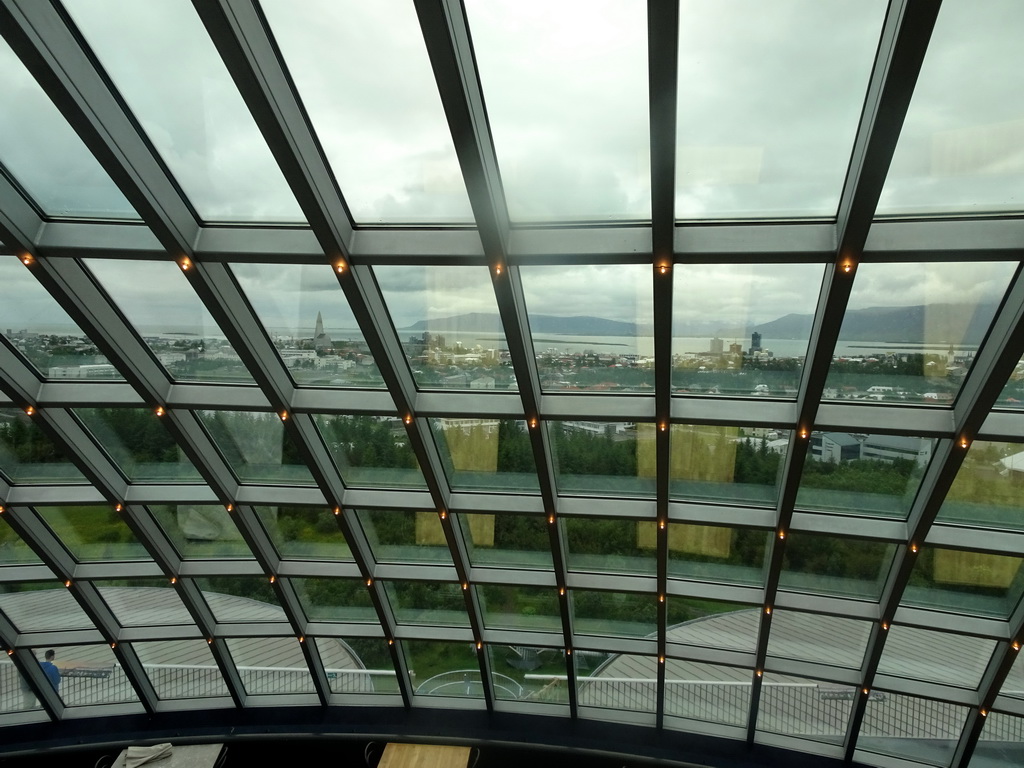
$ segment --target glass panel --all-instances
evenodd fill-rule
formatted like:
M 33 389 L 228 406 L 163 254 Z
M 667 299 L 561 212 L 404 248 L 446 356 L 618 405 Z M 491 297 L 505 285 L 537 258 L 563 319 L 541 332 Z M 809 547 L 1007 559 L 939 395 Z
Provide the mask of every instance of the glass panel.
M 368 4 L 350 0 L 314 6 L 297 6 L 284 0 L 265 0 L 261 3 L 354 219 L 361 223 L 398 222 L 469 222 L 473 216 L 413 5 L 398 0 Z M 344 49 L 346 55 L 324 59 L 319 52 Z
M 138 698 L 127 676 L 118 662 L 112 649 L 106 644 L 67 646 L 48 649 L 34 648 L 33 653 L 45 663 L 45 653 L 54 652 L 53 664 L 60 673 L 59 681 L 54 682 L 57 692 L 64 704 L 69 707 L 124 702 L 137 702 Z
M 399 694 L 399 688 L 388 643 L 380 638 L 316 638 L 314 642 L 325 670 L 332 693 L 360 693 Z
M 1022 357 L 1015 368 L 1001 394 L 995 407 L 1019 409 L 1024 408 L 1024 357 Z
M 290 434 L 286 431 L 278 415 L 274 413 L 242 411 L 197 411 L 200 418 L 223 455 L 241 482 L 313 485 L 314 481 L 305 461 L 299 454 Z
M 64 506 L 60 507 L 37 507 L 36 512 L 79 562 L 106 561 L 151 560 L 150 555 L 118 513 L 110 506 Z
M 674 271 L 673 333 L 672 348 L 672 384 L 674 392 L 734 396 L 763 396 L 795 398 L 817 302 L 817 287 L 824 273 L 819 265 L 801 264 L 675 264 Z
M 137 219 L 138 215 L 5 41 L 0 40 L 0 100 L 5 106 L 0 121 L 0 161 L 45 214 L 54 217 L 83 217 Z
M 353 560 L 351 552 L 338 524 L 337 518 L 330 509 L 314 509 L 295 507 L 256 507 L 255 512 L 274 544 L 281 557 L 305 560 Z
M 789 0 L 773 3 L 754 18 L 743 2 L 684 1 L 679 9 L 678 133 L 676 143 L 676 215 L 678 219 L 836 216 L 886 9 L 886 2 L 850 0 L 824 6 L 811 0 Z
M 563 521 L 567 564 L 570 571 L 610 572 L 652 574 L 656 572 L 656 523 L 641 521 L 609 518 L 583 518 L 567 517 Z
M 401 642 L 404 648 L 413 689 L 416 695 L 476 698 L 483 698 L 479 661 L 471 643 L 418 640 L 406 640 Z
M 892 624 L 889 630 L 878 667 L 879 673 L 915 680 L 920 680 L 955 686 L 975 690 L 979 684 L 995 649 L 997 642 L 988 639 L 935 631 L 914 627 Z
M 653 348 L 653 291 L 651 267 L 642 265 L 575 265 L 571 266 L 527 266 L 520 268 L 523 290 L 529 312 L 529 324 L 542 390 L 580 390 L 592 392 L 652 392 L 654 383 Z
M 559 492 L 563 494 L 577 493 L 616 496 L 652 497 L 655 493 L 656 465 L 654 425 L 629 422 L 563 421 L 547 422 L 552 447 L 555 476 Z
M 183 559 L 209 559 L 252 558 L 252 552 L 245 543 L 231 516 L 223 506 L 178 504 L 149 506 L 150 513 Z
M 766 435 L 759 429 L 727 426 L 672 424 L 670 428 L 670 466 L 669 493 L 672 498 L 738 502 L 773 507 L 777 501 L 784 454 L 788 448 L 790 432 L 786 430 L 772 430 Z M 653 425 L 639 425 L 650 432 L 649 439 L 643 443 L 651 452 L 645 463 L 653 470 L 655 466 Z M 764 435 L 759 439 L 754 435 L 759 432 Z
M 985 615 L 1007 619 L 1024 591 L 1024 573 L 1021 568 L 1024 558 L 973 552 L 949 548 L 923 547 L 917 555 L 909 582 L 903 595 L 902 604 L 947 609 L 962 613 Z
M 255 383 L 247 369 L 176 263 L 169 261 L 139 261 L 87 259 L 85 263 L 173 379 L 184 381 Z
M 967 768 L 1013 768 L 1024 763 L 1024 718 L 991 711 L 986 718 L 984 726 Z
M 562 629 L 561 614 L 557 590 L 550 587 L 533 587 L 483 584 L 476 587 L 480 602 L 485 628 L 492 629 L 530 630 L 547 631 L 560 633 Z
M 574 589 L 570 591 L 570 605 L 572 610 L 574 631 L 579 634 L 628 636 L 639 637 L 649 636 L 656 631 L 657 613 L 657 598 L 652 594 L 595 591 Z
M 459 513 L 456 517 L 460 523 L 470 563 L 474 567 L 485 566 L 552 570 L 550 535 L 546 519 L 542 517 L 505 514 L 477 514 Z
M 895 555 L 895 544 L 868 540 L 836 537 L 794 531 L 787 537 L 780 580 L 781 589 L 878 600 Z
M 21 409 L 0 408 L 0 470 L 14 483 L 85 483 L 86 479 L 73 463 L 69 461 L 62 450 L 49 439 Z
M 500 390 L 516 390 L 515 376 L 509 364 L 508 348 L 498 311 L 493 287 L 486 268 L 481 266 L 403 266 L 375 266 L 373 270 L 418 386 L 425 389 Z
M 822 398 L 910 402 L 934 405 L 950 405 L 957 394 L 1006 289 L 1016 263 L 978 262 L 964 263 L 899 264 L 895 263 L 871 263 L 859 265 Z
M 539 493 L 539 483 L 530 439 L 525 422 L 520 420 L 489 418 L 460 419 L 452 418 L 435 418 L 429 420 L 449 484 L 453 490 L 478 491 L 502 491 L 514 493 Z
M 10 526 L 7 522 L 3 520 L 0 524 L 0 565 L 28 564 L 42 562 L 31 548 Z M 0 514 L 0 520 L 4 517 Z
M 30 271 L 14 256 L 0 256 L 0 284 L 5 285 L 4 300 L 0 305 L 0 325 L 8 342 L 36 368 L 44 378 L 57 379 L 108 380 L 124 380 L 120 374 L 99 351 L 75 322 L 33 276 Z
M 388 581 L 384 585 L 396 622 L 403 624 L 454 626 L 469 626 L 469 618 L 461 585 L 454 583 L 445 583 L 410 581 Z
M 612 656 L 594 671 L 579 669 L 590 664 L 580 660 L 578 650 L 575 655 L 577 667 L 578 705 L 585 706 L 647 712 L 656 711 L 658 697 L 657 682 L 657 661 L 655 657 L 626 654 Z
M 93 624 L 63 583 L 55 581 L 37 582 L 20 581 L 16 582 L 0 582 L 0 610 L 20 632 L 38 632 L 95 628 Z
M 400 418 L 389 416 L 314 415 L 314 419 L 346 485 L 360 487 L 425 488 L 426 482 L 419 467 L 418 461 L 408 440 L 408 434 Z
M 783 734 L 811 740 L 842 745 L 857 689 L 851 686 L 766 672 L 763 676 L 757 722 L 757 730 Z
M 666 715 L 708 722 L 714 722 L 729 725 L 746 726 L 749 716 L 752 670 L 667 658 L 666 663 L 665 698 L 664 705 Z
M 153 411 L 139 408 L 81 408 L 74 411 L 95 439 L 129 480 L 135 482 L 202 482 L 202 477 Z
M 208 644 L 204 639 L 192 640 L 166 640 L 150 642 L 133 642 L 132 647 L 136 652 L 158 697 L 163 700 L 200 697 L 228 696 L 229 692 Z
M 949 766 L 968 715 L 969 708 L 950 703 L 885 692 L 873 692 L 869 701 L 856 745 L 857 749 L 902 758 L 916 764 L 921 763 L 938 766 Z
M 936 519 L 939 522 L 959 523 L 994 528 L 1017 530 L 1024 528 L 1024 516 L 1020 515 L 1024 493 L 1024 444 L 976 441 L 971 445 L 952 485 L 946 495 Z
M 706 647 L 751 652 L 755 651 L 760 625 L 761 609 L 742 604 L 719 601 L 685 598 L 669 594 L 667 601 L 667 643 L 682 646 Z M 680 647 L 676 652 L 683 652 Z
M 768 531 L 744 528 L 735 528 L 677 523 L 669 523 L 668 536 L 668 576 L 687 580 L 763 585 L 766 578 L 768 545 L 772 534 Z
M 290 582 L 294 588 L 304 612 L 310 621 L 337 622 L 377 622 L 378 618 L 365 583 L 357 579 L 313 578 L 291 578 Z
M 1024 54 L 1018 44 L 1024 32 L 1024 20 L 1013 0 L 991 0 L 981 3 L 966 0 L 949 0 L 939 13 L 877 209 L 879 214 L 925 214 L 942 213 L 971 214 L 1023 210 L 1019 190 L 1024 180 L 1024 158 L 1019 151 L 1024 138 L 1024 111 L 1017 97 L 1024 86 Z
M 503 4 L 474 0 L 466 4 L 478 67 L 510 215 L 515 220 L 533 221 L 615 219 L 650 219 L 650 163 L 648 115 L 647 34 L 645 6 L 638 1 L 552 4 L 539 0 Z
M 7 654 L 1 654 L 0 659 L 0 683 L 3 687 L 4 694 L 0 699 L 0 711 L 5 713 L 38 709 L 42 706 L 37 699 L 31 686 L 18 670 Z
M 769 657 L 774 657 L 814 662 L 834 666 L 859 669 L 863 660 L 872 627 L 871 622 L 824 615 L 820 615 L 778 609 L 772 614 L 767 653 Z
M 296 384 L 323 387 L 383 387 L 384 383 L 334 272 L 326 265 L 276 264 L 233 264 L 231 269 L 287 367 Z
M 300 643 L 295 637 L 231 638 L 225 641 L 241 678 L 242 685 L 248 695 L 263 695 L 301 693 L 315 693 L 315 687 Z
M 166 579 L 154 579 L 150 578 L 110 581 L 100 581 L 94 582 L 101 596 L 122 627 L 172 625 L 193 625 L 194 620 L 175 589 L 169 585 Z
M 501 700 L 522 700 L 567 705 L 569 700 L 567 682 L 567 668 L 563 649 L 527 646 L 487 645 L 491 666 L 492 682 L 495 698 Z
M 1024 698 L 1024 654 L 1018 654 L 1016 656 L 1009 673 L 1005 679 L 999 692 L 1000 696 L 1006 696 L 1019 699 Z
M 358 518 L 364 530 L 374 558 L 378 562 L 400 562 L 443 564 L 452 565 L 453 563 L 441 523 L 436 513 L 426 511 L 414 512 L 391 510 L 362 510 L 357 512 Z
M 835 512 L 890 517 L 906 519 L 935 445 L 933 439 L 890 435 L 872 435 L 814 431 L 810 436 L 807 460 L 803 469 L 796 504 L 797 508 Z
M 303 221 L 303 217 L 262 136 L 193 7 L 183 0 L 155 0 L 142 5 L 122 0 L 67 0 L 63 4 L 202 219 L 209 221 Z M 166 66 L 169 61 L 177 62 L 171 70 Z
M 285 615 L 279 604 L 275 591 L 267 578 L 246 576 L 223 576 L 195 579 L 216 621 L 220 623 L 279 622 L 287 621 Z

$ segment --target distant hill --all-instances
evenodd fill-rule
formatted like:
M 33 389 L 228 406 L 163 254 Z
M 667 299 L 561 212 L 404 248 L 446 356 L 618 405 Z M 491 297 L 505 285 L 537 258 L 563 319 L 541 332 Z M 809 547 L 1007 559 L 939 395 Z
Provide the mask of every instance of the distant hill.
M 557 316 L 530 314 L 530 329 L 535 334 L 547 333 L 565 335 L 604 336 L 632 336 L 637 334 L 638 324 L 588 316 L 561 317 Z M 419 332 L 428 331 L 441 334 L 455 332 L 502 333 L 499 315 L 484 313 L 468 313 L 454 316 L 419 321 L 402 329 L 403 332 Z

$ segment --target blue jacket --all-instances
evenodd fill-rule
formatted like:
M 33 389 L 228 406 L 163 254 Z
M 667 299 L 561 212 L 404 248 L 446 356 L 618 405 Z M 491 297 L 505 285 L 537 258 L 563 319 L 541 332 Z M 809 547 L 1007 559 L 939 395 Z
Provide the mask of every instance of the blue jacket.
M 42 661 L 40 665 L 55 690 L 58 690 L 61 682 L 61 674 L 57 667 L 52 662 L 46 661 Z

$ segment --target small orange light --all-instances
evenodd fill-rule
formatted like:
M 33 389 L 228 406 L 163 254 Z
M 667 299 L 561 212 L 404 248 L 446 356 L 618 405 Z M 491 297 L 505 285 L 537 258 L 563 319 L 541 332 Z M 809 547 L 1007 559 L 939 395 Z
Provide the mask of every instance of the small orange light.
M 563 587 L 562 586 L 559 590 L 560 597 L 565 595 L 565 588 Z
M 115 511 L 119 513 L 123 511 L 123 505 L 119 503 L 115 505 Z
M 0 506 L 0 514 L 3 514 L 5 511 L 5 507 L 1 505 Z
M 373 583 L 373 582 L 372 578 L 366 580 L 366 586 L 371 587 Z
M 1019 642 L 1015 641 L 1012 645 L 1012 649 L 1015 651 L 1019 651 L 1021 646 Z
M 286 421 L 289 417 L 288 411 L 286 410 L 282 410 L 279 414 L 279 416 L 282 422 Z
M 334 516 L 340 516 L 341 512 L 341 511 L 340 507 L 334 507 L 333 512 Z
M 763 676 L 763 671 L 759 669 L 757 670 L 756 671 L 756 675 L 759 679 L 760 678 Z
M 178 262 L 180 267 L 183 271 L 187 271 L 191 268 L 192 264 L 188 257 L 184 257 Z
M 531 418 L 529 424 L 531 428 L 536 428 L 538 423 L 536 418 Z
M 862 689 L 862 693 L 865 695 L 868 695 L 869 693 L 869 688 L 866 688 L 866 687 Z
M 665 658 L 662 654 L 662 656 L 659 656 L 659 663 L 665 664 Z
M 12 649 L 7 650 L 7 656 L 13 656 L 14 654 L 14 650 Z
M 808 431 L 805 429 L 801 429 L 799 435 L 801 439 L 807 439 L 808 435 Z
M 165 414 L 165 410 L 163 406 L 157 406 L 155 410 L 155 414 L 159 417 L 161 417 Z
M 464 582 L 461 586 L 464 591 L 468 589 L 468 584 Z
M 272 574 L 269 578 L 269 583 L 274 584 L 276 579 L 277 578 L 273 575 Z
M 407 414 L 404 418 L 404 422 L 407 426 L 408 425 L 412 424 L 413 420 L 413 416 L 411 414 Z
M 300 636 L 297 638 L 300 643 L 304 643 L 304 636 Z
M 175 577 L 171 577 L 170 582 L 173 585 L 177 583 L 177 578 Z
M 227 505 L 226 503 L 226 511 L 230 513 L 234 511 L 234 507 L 232 503 L 228 503 Z
M 335 265 L 336 272 L 340 274 L 344 272 L 346 268 L 346 263 L 343 261 L 338 261 Z
M 968 448 L 970 444 L 969 440 L 965 437 L 961 437 L 959 442 L 959 446 L 964 449 Z
M 766 606 L 764 610 L 766 615 L 770 615 L 772 613 L 772 609 L 771 606 Z
M 659 267 L 659 270 L 660 274 L 666 274 L 669 270 L 669 268 L 667 264 L 662 263 Z
M 25 253 L 21 258 L 22 263 L 27 266 L 31 266 L 35 261 L 32 255 Z
M 566 650 L 566 654 L 571 656 L 572 652 L 572 649 L 570 648 Z
M 117 643 L 116 642 L 112 642 L 111 641 L 110 646 L 111 649 L 115 649 L 117 645 Z
M 477 651 L 482 649 L 482 642 L 478 641 L 476 644 Z
M 71 580 L 67 580 L 63 583 L 66 588 L 70 588 L 72 586 L 72 582 Z
M 664 520 L 660 520 L 659 523 L 659 529 L 661 530 L 665 530 L 666 526 L 666 522 Z
M 494 270 L 495 268 L 495 274 L 499 276 L 502 274 L 502 268 L 501 264 L 496 264 Z
M 778 538 L 783 541 L 786 537 L 786 535 L 785 531 L 779 531 L 778 534 Z
M 981 709 L 979 713 L 981 717 L 987 717 L 988 711 L 985 709 Z
M 439 512 L 439 516 L 441 520 L 445 520 L 447 518 L 447 514 L 445 510 L 442 510 Z
M 665 596 L 662 594 L 663 595 L 659 595 L 659 601 L 660 603 L 664 603 L 665 599 Z
M 552 513 L 550 516 L 549 514 L 548 520 L 549 524 L 554 524 L 555 522 L 555 517 Z
M 888 622 L 884 622 L 880 625 L 883 631 L 887 631 L 889 628 L 889 626 Z
M 389 646 L 393 646 L 394 644 L 394 640 L 390 638 L 388 640 L 388 644 Z
M 918 546 L 915 544 L 911 544 L 910 549 L 911 553 L 917 553 L 918 551 Z
M 30 416 L 34 415 L 36 411 L 34 407 L 30 405 L 29 405 L 24 408 L 25 413 L 29 416 Z
M 668 427 L 667 423 L 663 422 L 662 421 L 659 425 L 660 431 L 666 431 Z
M 208 644 L 212 645 L 214 641 L 213 638 L 207 638 L 207 640 Z

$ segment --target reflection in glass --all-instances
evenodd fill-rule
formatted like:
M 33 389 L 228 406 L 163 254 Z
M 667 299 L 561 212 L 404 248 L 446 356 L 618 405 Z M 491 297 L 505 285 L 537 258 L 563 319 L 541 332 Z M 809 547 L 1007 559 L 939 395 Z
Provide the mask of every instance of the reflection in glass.
M 687 580 L 762 585 L 765 581 L 768 563 L 766 555 L 771 535 L 769 531 L 746 528 L 735 528 L 670 522 L 668 529 L 668 576 Z M 651 522 L 649 536 L 655 533 Z
M 231 269 L 295 382 L 301 385 L 325 387 L 383 387 L 383 382 L 372 356 L 333 271 L 328 265 L 276 264 L 233 264 Z
M 655 496 L 656 465 L 654 425 L 629 422 L 567 421 L 547 422 L 552 449 L 552 457 L 558 491 L 563 494 L 582 493 L 615 496 Z
M 670 657 L 666 661 L 665 700 L 665 715 L 688 719 L 737 726 L 746 726 L 749 716 L 752 670 L 674 659 Z
M 873 692 L 874 700 L 869 700 L 856 747 L 860 750 L 902 758 L 915 764 L 922 763 L 937 766 L 949 766 L 962 733 L 969 711 L 968 707 L 946 702 L 887 692 Z M 905 722 L 928 723 L 928 738 L 921 738 L 917 729 L 908 732 L 898 726 Z
M 202 639 L 190 640 L 165 640 L 146 642 L 133 642 L 132 646 L 142 663 L 143 668 L 157 695 L 162 700 L 201 697 L 228 696 L 229 692 L 207 642 Z
M 375 266 L 373 270 L 418 387 L 425 389 L 502 390 L 516 389 L 515 379 L 491 281 L 486 268 L 482 266 Z
M 86 483 L 85 479 L 77 467 L 68 460 L 62 450 L 20 409 L 0 408 L 0 471 L 14 483 Z
M 54 580 L 43 582 L 22 581 L 16 582 L 0 582 L 0 609 L 19 632 L 54 631 L 73 629 L 94 629 L 94 624 L 62 582 Z
M 994 407 L 1018 409 L 1024 408 L 1024 357 L 1018 363 L 999 397 Z
M 613 655 L 595 652 L 593 659 L 588 653 L 577 650 L 573 657 L 576 666 L 578 702 L 580 706 L 646 712 L 655 712 L 658 700 L 657 677 L 657 658 L 632 654 Z M 606 655 L 607 660 L 600 661 Z
M 1024 560 L 1019 557 L 926 546 L 917 554 L 908 584 L 903 595 L 902 604 L 947 609 L 963 613 L 1008 618 L 1024 591 L 1024 574 L 1021 567 Z
M 183 0 L 151 0 L 143 4 L 122 0 L 69 0 L 63 3 L 103 67 L 203 221 L 303 222 L 303 217 L 275 161 L 193 6 Z M 178 62 L 168 70 L 168 61 Z
M 579 634 L 642 637 L 652 634 L 656 629 L 657 602 L 654 594 L 597 591 L 574 589 L 570 591 L 570 604 L 572 611 L 574 631 Z
M 326 672 L 332 693 L 360 693 L 399 694 L 399 689 L 389 646 L 383 638 L 351 637 L 347 638 L 315 638 L 314 643 Z
M 281 557 L 305 560 L 352 560 L 352 556 L 345 538 L 338 526 L 336 517 L 329 508 L 313 509 L 297 507 L 255 507 L 255 512 Z
M 883 651 L 878 663 L 878 673 L 914 680 L 921 680 L 975 690 L 980 683 L 996 647 L 996 641 L 989 639 L 935 631 L 921 628 L 892 624 L 889 629 Z
M 1017 264 L 1011 262 L 978 262 L 964 263 L 860 263 L 825 385 L 824 399 L 844 399 L 951 406 L 972 363 Z
M 0 305 L 0 327 L 8 343 L 35 367 L 45 379 L 100 380 L 124 380 L 116 368 L 104 357 L 76 323 L 15 256 L 0 255 L 0 284 L 5 285 L 4 300 Z
M 967 768 L 1013 768 L 1021 764 L 1022 748 L 1024 741 L 1024 720 L 1017 716 L 991 711 L 986 718 L 984 726 Z
M 108 454 L 127 478 L 135 482 L 201 482 L 201 476 L 153 411 L 140 408 L 82 408 L 74 410 L 93 437 Z
M 419 640 L 405 640 L 400 643 L 404 649 L 412 685 L 416 695 L 440 696 L 474 698 L 483 698 L 483 691 L 480 679 L 480 665 L 472 643 Z
M 550 534 L 544 517 L 506 514 L 460 513 L 456 516 L 461 527 L 471 566 L 482 566 L 540 569 L 550 570 L 552 566 Z
M 651 267 L 642 265 L 575 265 L 571 266 L 525 266 L 520 269 L 534 351 L 542 389 L 596 392 L 653 392 L 654 376 L 653 345 L 653 291 Z
M 251 375 L 176 263 L 171 261 L 138 261 L 86 259 L 86 265 L 127 318 L 158 360 L 175 380 L 191 381 L 253 383 Z
M 679 9 L 679 56 L 675 215 L 678 219 L 798 217 L 835 217 L 840 199 L 886 9 L 886 2 L 849 0 L 824 6 L 812 0 L 788 0 L 768 5 L 754 18 L 743 2 L 684 0 Z
M 570 571 L 611 572 L 652 574 L 656 572 L 656 522 L 609 518 L 588 518 L 566 517 L 563 521 L 567 564 Z
M 193 619 L 175 589 L 164 579 L 145 578 L 94 582 L 101 596 L 121 626 L 130 627 L 170 625 L 174 624 L 185 625 L 193 625 Z
M 42 661 L 47 650 L 53 650 L 55 654 L 54 663 L 61 675 L 57 693 L 66 707 L 125 702 L 138 702 L 139 698 L 109 645 L 103 644 L 60 646 L 50 649 L 39 647 L 31 649 L 38 660 Z
M 1024 53 L 1018 43 L 1024 34 L 1024 21 L 1014 0 L 991 0 L 980 3 L 969 0 L 948 0 L 939 13 L 879 202 L 877 213 L 902 215 L 948 213 L 968 215 L 1023 210 L 1019 191 L 1024 180 L 1024 158 L 1019 151 L 1024 139 L 1024 108 L 1017 97 L 1024 86 Z
M 0 565 L 37 563 L 41 562 L 39 558 L 29 546 L 10 526 L 0 514 Z
M 293 637 L 246 638 L 226 639 L 226 645 L 239 673 L 243 687 L 247 695 L 265 695 L 299 693 L 315 693 L 315 687 L 300 642 Z
M 23 677 L 7 654 L 1 654 L 0 659 L 0 680 L 7 695 L 0 698 L 0 712 L 5 713 L 38 709 L 42 707 L 28 681 Z
M 317 415 L 313 418 L 347 486 L 358 487 L 426 488 L 426 483 L 402 421 L 395 416 L 341 415 Z
M 520 700 L 567 705 L 569 700 L 567 684 L 567 672 L 564 649 L 529 646 L 510 646 L 490 644 L 486 648 L 490 659 L 494 696 L 500 700 Z
M 808 459 L 803 468 L 796 506 L 801 509 L 892 517 L 906 519 L 936 442 L 928 438 L 813 431 L 809 439 Z
M 392 510 L 358 510 L 357 515 L 367 538 L 372 553 L 376 562 L 409 562 L 453 565 L 452 559 L 440 520 L 435 512 L 429 511 L 416 512 Z
M 713 600 L 686 598 L 669 594 L 667 601 L 667 620 L 668 624 L 666 638 L 669 645 L 708 647 L 750 652 L 755 650 L 760 625 L 761 609 L 742 604 Z
M 972 443 L 935 519 L 939 522 L 967 524 L 1002 529 L 1019 530 L 1024 527 L 1024 516 L 1020 515 L 1024 502 L 1024 444 L 980 441 Z
M 895 554 L 895 544 L 871 540 L 846 538 L 802 532 L 790 532 L 786 540 L 779 585 L 781 589 L 877 600 L 879 598 Z
M 672 424 L 670 428 L 670 497 L 675 498 L 751 503 L 760 506 L 774 506 L 778 496 L 778 487 L 790 434 L 788 430 L 726 426 Z M 647 439 L 639 443 L 647 449 L 643 455 L 646 474 L 656 472 L 656 458 L 654 454 L 654 424 L 640 424 L 637 430 Z
M 335 622 L 351 621 L 376 623 L 378 618 L 365 583 L 357 579 L 317 578 L 293 578 L 289 580 L 293 586 L 303 609 L 310 621 Z
M 795 611 L 777 609 L 773 612 L 767 651 L 768 657 L 792 659 L 848 668 L 859 669 L 863 660 L 872 627 L 871 622 L 833 616 L 812 614 Z
M 388 581 L 384 585 L 396 622 L 400 624 L 455 626 L 469 626 L 469 618 L 461 585 L 454 583 L 422 582 L 417 581 Z
M 306 461 L 301 457 L 290 434 L 286 430 L 278 415 L 274 413 L 242 411 L 197 411 L 200 417 L 217 446 L 240 481 L 258 483 L 288 483 L 311 486 L 314 482 Z
M 402 222 L 471 222 L 472 213 L 413 5 L 396 0 L 363 3 L 358 0 L 335 1 L 314 6 L 298 5 L 282 0 L 263 0 L 262 6 L 353 217 L 359 223 Z M 346 55 L 323 58 L 319 52 L 344 49 Z
M 79 562 L 102 561 L 145 560 L 151 559 L 147 551 L 117 511 L 109 506 L 71 506 L 49 507 L 38 506 L 35 511 Z
M 0 120 L 0 162 L 47 216 L 137 219 L 137 214 L 36 81 L 5 41 L 0 38 L 0 102 L 5 105 Z
M 477 587 L 485 627 L 491 629 L 531 630 L 555 632 L 562 632 L 561 616 L 557 590 L 550 587 L 535 587 L 482 584 Z
M 843 741 L 857 689 L 851 686 L 766 672 L 763 676 L 758 711 L 757 730 L 783 734 L 816 741 L 839 744 Z
M 454 418 L 433 418 L 429 420 L 449 484 L 453 490 L 480 491 L 500 491 L 526 493 L 539 493 L 539 485 L 530 438 L 525 421 L 491 418 L 458 419 Z
M 195 579 L 217 623 L 284 622 L 286 618 L 268 578 L 247 576 L 221 576 Z
M 209 559 L 252 558 L 252 552 L 245 543 L 231 516 L 223 506 L 179 504 L 175 505 L 150 505 L 149 511 L 173 545 L 182 559 Z
M 650 161 L 648 117 L 647 34 L 645 7 L 639 1 L 552 4 L 539 0 L 502 4 L 476 0 L 466 3 L 471 33 L 510 217 L 518 221 L 549 221 L 650 218 Z M 586 15 L 587 24 L 580 24 L 581 15 Z
M 809 339 L 822 273 L 820 265 L 675 264 L 673 268 L 672 388 L 677 393 L 795 398 Z

